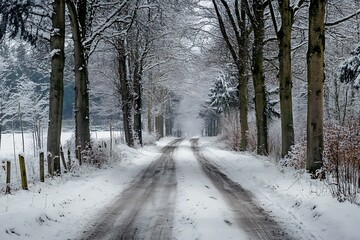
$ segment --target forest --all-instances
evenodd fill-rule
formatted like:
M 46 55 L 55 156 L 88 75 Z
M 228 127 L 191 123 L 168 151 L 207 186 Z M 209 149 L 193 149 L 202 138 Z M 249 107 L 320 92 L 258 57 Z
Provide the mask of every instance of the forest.
M 0 134 L 25 131 L 33 134 L 36 147 L 45 150 L 49 176 L 62 174 L 60 155 L 61 133 L 68 128 L 75 134 L 69 152 L 77 150 L 88 163 L 95 162 L 97 145 L 93 144 L 90 132 L 98 128 L 119 128 L 123 133 L 123 141 L 130 147 L 136 148 L 147 144 L 144 135 L 158 139 L 167 136 L 190 137 L 183 123 L 187 113 L 195 110 L 194 119 L 201 119 L 197 132 L 204 136 L 217 136 L 231 149 L 275 158 L 280 165 L 305 170 L 315 179 L 327 179 L 334 198 L 355 202 L 360 183 L 360 45 L 360 0 L 187 0 L 118 0 L 9 0 L 0 2 Z

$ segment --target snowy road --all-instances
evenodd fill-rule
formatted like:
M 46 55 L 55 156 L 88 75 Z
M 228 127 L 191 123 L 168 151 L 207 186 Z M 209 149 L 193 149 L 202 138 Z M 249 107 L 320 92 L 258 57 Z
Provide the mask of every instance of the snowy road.
M 172 153 L 181 140 L 179 139 L 173 141 L 165 147 L 164 147 L 160 158 L 151 163 L 138 177 L 133 184 L 120 195 L 112 205 L 107 208 L 100 218 L 98 218 L 91 228 L 81 239 L 94 240 L 106 239 L 109 240 L 132 239 L 171 239 L 172 233 L 171 229 L 172 225 L 174 205 L 176 196 L 176 172 L 175 163 L 172 157 Z
M 254 203 L 252 199 L 252 194 L 230 179 L 216 167 L 214 163 L 205 158 L 200 152 L 197 139 L 192 139 L 191 142 L 178 140 L 173 141 L 162 149 L 162 155 L 148 166 L 135 180 L 131 186 L 121 193 L 112 204 L 107 207 L 100 217 L 93 222 L 92 227 L 84 231 L 84 235 L 78 239 L 96 240 L 103 239 L 113 240 L 118 239 L 152 239 L 156 240 L 181 239 L 217 239 L 220 231 L 224 239 L 232 239 L 287 240 L 294 239 L 265 211 Z M 189 214 L 189 208 L 193 213 Z
M 254 203 L 252 199 L 252 194 L 244 189 L 242 186 L 228 178 L 228 176 L 221 172 L 218 167 L 216 167 L 214 163 L 205 158 L 200 152 L 198 145 L 198 139 L 192 139 L 191 141 L 193 150 L 196 157 L 205 173 L 211 180 L 213 184 L 225 199 L 228 205 L 232 210 L 236 221 L 239 227 L 248 234 L 249 239 L 272 240 L 288 240 L 292 239 L 265 211 Z

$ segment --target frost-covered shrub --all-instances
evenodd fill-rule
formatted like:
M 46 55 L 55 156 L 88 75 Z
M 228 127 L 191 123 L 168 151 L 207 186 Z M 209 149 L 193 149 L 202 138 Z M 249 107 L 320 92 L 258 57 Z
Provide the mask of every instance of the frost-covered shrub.
M 281 166 L 290 167 L 291 167 L 297 170 L 304 169 L 305 169 L 306 155 L 306 142 L 304 139 L 292 146 L 290 151 L 286 157 L 282 159 L 279 163 Z
M 86 149 L 82 151 L 81 156 L 82 154 L 82 162 L 86 164 L 87 163 L 93 165 L 97 167 L 101 167 L 101 166 L 109 161 L 111 157 L 110 154 L 110 148 L 109 150 L 110 145 L 109 141 L 100 140 L 96 140 L 92 139 L 91 142 L 91 148 L 86 148 Z
M 241 134 L 240 129 L 238 116 L 236 111 L 231 111 L 226 115 L 221 117 L 222 133 L 220 137 L 220 140 L 224 141 L 227 146 L 232 150 L 239 151 L 241 138 Z
M 333 124 L 327 127 L 325 131 L 324 164 L 327 176 L 327 180 L 331 193 L 341 201 L 347 200 L 353 203 L 357 200 L 357 195 L 360 185 L 360 117 L 356 120 L 350 121 L 344 126 Z

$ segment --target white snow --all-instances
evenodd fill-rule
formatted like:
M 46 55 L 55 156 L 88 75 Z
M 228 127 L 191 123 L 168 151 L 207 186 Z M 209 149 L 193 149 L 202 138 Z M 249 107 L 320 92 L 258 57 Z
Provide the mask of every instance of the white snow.
M 62 52 L 61 51 L 60 49 L 54 49 L 50 52 L 50 56 L 53 57 L 56 55 L 58 55 Z
M 14 190 L 11 195 L 5 195 L 3 190 L 5 181 L 4 171 L 0 165 L 0 240 L 27 239 L 33 240 L 44 239 L 72 239 L 80 235 L 83 228 L 108 204 L 123 190 L 127 187 L 138 173 L 160 155 L 160 149 L 175 138 L 165 138 L 153 145 L 138 149 L 132 149 L 123 145 L 117 146 L 116 150 L 122 158 L 118 161 L 113 161 L 102 169 L 83 166 L 76 172 L 65 174 L 61 177 L 49 178 L 43 184 L 34 179 L 29 186 L 30 191 Z M 290 169 L 281 169 L 266 158 L 222 150 L 217 147 L 222 146 L 213 139 L 208 138 L 199 140 L 202 153 L 217 164 L 219 168 L 233 180 L 252 192 L 257 203 L 265 209 L 270 211 L 276 220 L 290 230 L 294 236 L 300 236 L 304 239 L 345 240 L 359 239 L 360 229 L 357 225 L 360 221 L 360 207 L 347 202 L 341 203 L 332 198 L 324 183 L 308 179 L 307 174 L 301 174 Z M 173 155 L 176 162 L 177 196 L 173 228 L 174 238 L 179 240 L 198 239 L 247 239 L 246 234 L 235 226 L 231 211 L 220 194 L 202 171 L 191 150 L 189 140 L 184 140 Z M 7 159 L 13 161 L 12 135 L 6 135 L 0 153 L 0 160 Z M 30 177 L 37 168 L 32 166 L 37 162 L 36 158 L 33 162 L 26 163 Z M 109 132 L 99 132 L 95 135 L 100 138 L 109 138 Z M 70 138 L 71 134 L 64 134 L 64 141 Z M 28 147 L 31 138 L 27 137 L 25 141 Z M 22 147 L 16 146 L 16 154 Z
M 233 216 L 222 197 L 210 180 L 205 176 L 191 150 L 189 141 L 186 141 L 181 144 L 179 149 L 175 152 L 174 157 L 176 161 L 178 189 L 178 195 L 175 212 L 174 235 L 176 239 L 204 239 L 208 240 L 229 239 L 248 239 L 245 234 L 239 229 L 235 227 Z
M 276 219 L 292 230 L 294 235 L 299 234 L 308 234 L 305 239 L 333 239 L 352 240 L 359 239 L 360 233 L 360 229 L 358 225 L 360 221 L 360 206 L 346 202 L 341 203 L 332 197 L 324 182 L 320 182 L 316 180 L 311 180 L 308 174 L 300 173 L 290 169 L 281 169 L 264 157 L 255 156 L 221 150 L 215 147 L 213 140 L 208 139 L 200 141 L 204 155 L 218 164 L 219 168 L 233 180 L 239 183 L 246 189 L 251 191 L 255 196 L 258 203 L 264 208 L 272 211 Z

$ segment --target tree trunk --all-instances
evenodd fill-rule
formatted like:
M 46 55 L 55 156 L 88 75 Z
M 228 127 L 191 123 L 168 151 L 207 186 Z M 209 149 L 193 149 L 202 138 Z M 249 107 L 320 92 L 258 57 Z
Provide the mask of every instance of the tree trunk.
M 152 102 L 149 98 L 148 100 L 147 113 L 148 132 L 150 133 L 154 132 L 153 131 L 152 114 Z
M 51 155 L 48 158 L 48 170 L 51 175 L 61 173 L 60 157 L 55 156 L 59 156 L 60 147 L 60 143 L 62 120 L 63 99 L 64 85 L 63 87 L 64 65 L 64 47 L 65 25 L 65 0 L 54 0 L 53 6 L 52 23 L 53 28 L 50 40 L 52 58 L 51 59 L 50 93 L 49 102 L 49 121 L 47 143 L 47 152 Z M 55 158 L 54 166 L 54 172 L 51 171 L 51 163 L 54 156 Z
M 166 103 L 166 114 L 167 116 L 165 120 L 165 128 L 166 136 L 171 136 L 172 134 L 173 123 L 173 119 L 171 105 L 171 99 L 167 99 L 169 100 Z
M 221 0 L 221 4 L 225 9 L 226 14 L 224 14 L 226 19 L 230 20 L 231 27 L 235 35 L 237 41 L 233 43 L 232 42 L 229 37 L 228 31 L 229 31 L 225 25 L 220 9 L 216 0 L 212 0 L 218 21 L 221 32 L 224 40 L 233 60 L 236 65 L 238 72 L 239 93 L 240 111 L 241 118 L 240 119 L 241 131 L 241 135 L 240 150 L 244 151 L 247 149 L 248 141 L 248 94 L 247 90 L 248 80 L 246 72 L 246 68 L 248 63 L 247 51 L 248 43 L 248 37 L 246 25 L 246 8 L 247 0 L 235 0 L 233 12 L 231 9 L 227 1 Z M 238 49 L 238 52 L 235 50 Z
M 140 58 L 138 53 L 139 49 L 135 49 L 136 53 L 135 55 L 134 78 L 134 93 L 135 97 L 134 102 L 134 131 L 138 140 L 140 145 L 142 146 L 143 145 L 142 136 L 142 120 L 141 122 L 142 114 L 141 115 L 142 107 L 142 89 L 141 85 L 142 73 L 142 62 Z
M 162 114 L 155 116 L 155 121 L 156 131 L 159 137 L 160 138 L 164 137 L 164 118 L 163 114 Z
M 249 128 L 248 123 L 248 78 L 247 74 L 248 56 L 248 41 L 246 25 L 246 17 L 245 4 L 243 0 L 241 3 L 241 14 L 242 20 L 240 24 L 241 40 L 242 43 L 239 48 L 239 56 L 241 56 L 241 60 L 238 64 L 238 72 L 239 90 L 240 112 L 240 122 L 241 134 L 240 147 L 240 151 L 246 151 L 248 144 L 248 132 Z
M 268 147 L 267 140 L 268 136 L 267 123 L 267 103 L 266 94 L 265 79 L 263 69 L 263 53 L 264 31 L 264 7 L 261 1 L 254 1 L 253 3 L 254 15 L 255 23 L 253 23 L 254 33 L 253 56 L 253 81 L 255 93 L 255 111 L 256 115 L 257 135 L 257 153 L 261 155 L 268 155 Z
M 120 88 L 122 103 L 123 125 L 124 132 L 125 136 L 125 140 L 128 146 L 132 147 L 134 146 L 134 142 L 131 123 L 132 119 L 131 113 L 132 105 L 130 90 L 127 71 L 127 66 L 126 45 L 125 40 L 121 39 L 118 42 L 118 60 L 119 64 L 118 68 L 120 84 Z
M 75 142 L 76 146 L 80 145 L 82 150 L 90 146 L 90 132 L 89 109 L 88 75 L 87 66 L 87 59 L 84 47 L 82 43 L 84 36 L 85 32 L 85 28 L 81 29 L 82 25 L 79 24 L 85 24 L 85 20 L 79 17 L 86 18 L 86 13 L 78 12 L 76 10 L 76 6 L 72 0 L 66 0 L 66 2 L 69 12 L 71 23 L 72 35 L 74 44 L 75 76 Z M 83 9 L 85 5 L 81 4 L 79 9 Z M 86 11 L 86 5 L 84 11 Z
M 324 17 L 325 15 L 326 0 L 311 0 L 309 8 L 309 34 L 307 58 L 308 92 L 307 124 L 307 155 L 306 168 L 310 173 L 314 174 L 316 170 L 322 167 L 323 163 L 322 157 L 323 149 L 323 86 L 325 78 L 324 71 L 324 59 L 325 37 Z
M 290 151 L 291 147 L 294 143 L 293 113 L 292 100 L 292 76 L 291 53 L 291 38 L 293 19 L 293 13 L 289 0 L 285 0 L 283 1 L 279 1 L 281 17 L 282 21 L 281 27 L 278 33 L 279 47 L 279 70 L 280 92 L 281 127 L 282 145 L 281 154 L 283 158 Z

